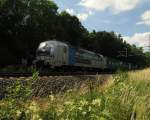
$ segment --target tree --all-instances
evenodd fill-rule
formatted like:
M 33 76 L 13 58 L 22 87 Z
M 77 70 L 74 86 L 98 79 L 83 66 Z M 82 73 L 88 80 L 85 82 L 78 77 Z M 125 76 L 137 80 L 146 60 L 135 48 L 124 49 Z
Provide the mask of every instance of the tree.
M 62 12 L 61 14 L 60 12 L 59 19 L 61 21 L 59 21 L 63 30 L 61 31 L 64 31 L 57 36 L 60 40 L 65 41 L 66 41 L 71 44 L 75 46 L 80 46 L 84 45 L 81 43 L 84 43 L 85 38 L 88 33 L 88 31 L 84 28 L 79 20 L 76 16 L 72 16 L 66 12 Z
M 55 21 L 57 17 L 57 8 L 56 4 L 49 0 L 7 0 L 3 1 L 1 0 L 0 13 L 0 26 L 1 30 L 0 33 L 1 45 L 6 47 L 2 47 L 7 49 L 9 50 L 4 49 L 0 51 L 3 51 L 3 54 L 7 54 L 6 51 L 11 55 L 7 58 L 11 58 L 13 56 L 15 56 L 15 60 L 18 64 L 21 58 L 31 59 L 35 54 L 35 51 L 39 43 L 48 39 L 48 38 L 52 38 L 54 34 L 55 25 Z M 5 60 L 6 58 L 4 58 L 4 62 Z
M 150 52 L 146 52 L 145 55 L 147 59 L 146 58 L 148 66 L 150 67 Z

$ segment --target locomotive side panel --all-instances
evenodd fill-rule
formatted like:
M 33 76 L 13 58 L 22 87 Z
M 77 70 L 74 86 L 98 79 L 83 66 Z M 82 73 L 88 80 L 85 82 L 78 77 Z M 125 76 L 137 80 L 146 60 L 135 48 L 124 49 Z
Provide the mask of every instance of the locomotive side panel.
M 88 67 L 92 67 L 92 62 L 90 58 L 91 57 L 85 50 L 81 49 L 77 49 L 75 57 L 76 58 L 76 62 L 75 66 Z
M 56 46 L 55 55 L 55 66 L 59 66 L 68 65 L 68 47 L 66 45 L 60 44 Z
M 72 47 L 69 47 L 69 54 L 68 61 L 68 65 L 72 66 L 75 65 L 76 61 L 76 49 Z
M 76 61 L 75 67 L 76 66 L 78 66 L 92 68 L 97 68 L 104 69 L 106 67 L 105 62 L 105 60 L 103 56 L 101 55 L 99 55 L 93 52 L 82 49 L 78 49 L 76 52 L 76 57 L 75 55 Z

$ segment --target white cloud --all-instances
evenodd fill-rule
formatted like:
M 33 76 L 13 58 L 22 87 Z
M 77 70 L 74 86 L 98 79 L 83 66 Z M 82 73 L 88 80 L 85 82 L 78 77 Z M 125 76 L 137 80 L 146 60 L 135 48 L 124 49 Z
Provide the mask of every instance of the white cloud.
M 149 46 L 149 38 L 150 32 L 145 32 L 147 33 L 136 33 L 132 36 L 129 36 L 123 37 L 125 41 L 126 41 L 130 44 L 133 44 L 137 46 L 138 47 L 146 47 L 143 49 L 147 50 L 145 49 L 149 48 L 145 46 Z
M 85 7 L 99 11 L 102 11 L 108 9 L 112 9 L 114 13 L 118 13 L 131 10 L 135 8 L 140 2 L 140 0 L 81 0 L 79 4 L 80 5 L 84 6 Z
M 104 10 L 111 5 L 109 4 L 112 4 L 112 1 L 110 0 L 81 0 L 81 2 L 79 4 L 88 8 L 98 10 L 98 11 L 101 10 L 99 11 Z
M 69 13 L 70 15 L 74 15 L 78 17 L 79 20 L 84 21 L 91 15 L 94 13 L 91 11 L 89 11 L 85 13 L 78 13 L 76 12 L 72 9 L 67 8 L 65 11 Z
M 84 21 L 88 18 L 89 14 L 85 13 L 81 13 L 83 14 L 77 14 L 77 17 L 80 19 L 78 20 Z
M 75 15 L 75 11 L 72 9 L 67 8 L 65 11 L 71 15 Z
M 150 10 L 146 11 L 141 15 L 141 21 L 136 24 L 139 25 L 144 24 L 150 26 Z

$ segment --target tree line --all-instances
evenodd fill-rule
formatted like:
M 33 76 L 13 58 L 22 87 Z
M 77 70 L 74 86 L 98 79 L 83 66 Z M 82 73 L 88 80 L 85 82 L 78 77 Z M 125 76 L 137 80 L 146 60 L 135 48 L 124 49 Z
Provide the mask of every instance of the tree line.
M 94 31 L 90 32 L 84 27 L 76 16 L 73 16 L 64 11 L 60 13 L 58 11 L 58 7 L 53 1 L 47 0 L 0 0 L 0 65 L 9 65 L 20 64 L 22 58 L 27 59 L 31 63 L 35 58 L 36 50 L 40 42 L 52 39 L 55 39 L 61 41 L 66 42 L 74 46 L 79 47 L 96 52 L 96 53 L 100 53 L 105 56 L 131 63 L 142 67 L 148 65 L 149 61 L 148 62 L 149 55 L 144 53 L 142 48 L 139 48 L 134 45 L 131 45 L 124 41 L 121 35 L 114 34 L 116 32 L 98 31 Z M 123 52 L 121 56 L 119 52 L 125 51 L 126 48 L 129 55 L 125 57 Z

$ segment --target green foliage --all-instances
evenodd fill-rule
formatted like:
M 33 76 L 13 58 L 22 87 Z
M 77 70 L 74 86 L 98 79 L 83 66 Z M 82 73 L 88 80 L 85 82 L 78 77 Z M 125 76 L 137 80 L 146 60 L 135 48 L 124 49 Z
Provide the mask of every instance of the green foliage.
M 104 92 L 107 98 L 107 107 L 108 107 L 113 119 L 116 120 L 128 120 L 132 118 L 130 117 L 135 117 L 136 120 L 146 120 L 148 119 L 144 119 L 149 117 L 148 114 L 149 112 L 145 110 L 149 109 L 148 105 L 146 105 L 148 101 L 149 96 L 146 96 L 149 94 L 150 90 L 148 86 L 149 86 L 150 82 L 148 80 L 147 82 L 141 81 L 135 81 L 129 80 L 128 75 L 127 73 L 120 73 L 119 75 L 114 77 L 114 82 L 112 86 Z
M 2 59 L 4 63 L 6 62 L 7 64 L 14 63 L 14 62 L 19 64 L 21 60 L 21 58 L 26 58 L 30 63 L 31 61 L 35 55 L 35 53 L 36 49 L 40 42 L 48 39 L 53 37 L 56 22 L 57 14 L 57 7 L 52 1 L 48 0 L 5 0 L 1 6 L 0 7 L 0 19 L 0 39 L 2 40 L 0 46 L 0 50 L 5 57 L 3 58 Z M 12 58 L 12 61 L 10 61 L 10 58 Z
M 149 67 L 150 65 L 150 61 L 149 63 L 150 59 L 150 52 L 146 52 L 145 55 L 147 58 L 147 63 Z
M 92 92 L 92 94 L 90 93 L 88 93 L 84 95 L 79 96 L 76 98 L 70 99 L 65 101 L 60 105 L 61 104 L 57 103 L 55 99 L 49 101 L 49 105 L 47 109 L 41 111 L 41 118 L 44 120 L 111 120 L 111 114 L 105 108 L 103 103 L 104 103 L 102 96 L 100 96 L 102 97 L 96 96 L 100 94 L 97 92 Z M 89 100 L 89 96 L 90 94 L 90 98 Z
M 114 83 L 108 90 L 105 94 L 107 95 L 107 101 L 108 99 L 107 103 L 108 102 L 107 104 L 111 113 L 112 113 L 113 119 L 124 120 L 129 120 L 131 116 L 134 106 L 137 100 L 136 99 L 136 94 L 133 87 L 128 85 L 128 74 L 126 73 L 122 73 L 124 74 L 121 74 L 117 76 L 116 75 L 114 79 Z
M 150 117 L 150 98 L 149 94 L 150 90 L 149 85 L 150 85 L 150 81 L 139 80 L 137 81 L 130 80 L 127 72 L 120 72 L 116 75 L 113 76 L 113 83 L 109 87 L 104 90 L 99 91 L 91 86 L 89 91 L 83 94 L 79 95 L 74 95 L 74 97 L 72 92 L 67 93 L 67 99 L 61 100 L 63 97 L 61 96 L 57 98 L 53 95 L 49 95 L 47 99 L 48 103 L 44 109 L 39 107 L 39 105 L 33 100 L 32 102 L 30 99 L 32 95 L 32 85 L 31 83 L 35 82 L 38 78 L 38 71 L 33 76 L 31 81 L 26 84 L 27 85 L 22 86 L 18 80 L 9 90 L 8 95 L 0 104 L 1 109 L 0 110 L 0 119 L 7 120 L 36 120 L 128 120 L 132 119 L 141 120 L 148 120 Z
M 38 77 L 38 73 L 34 73 L 32 79 L 23 83 L 23 81 L 18 81 L 18 80 L 15 82 L 9 87 L 8 87 L 7 91 L 7 95 L 4 99 L 3 101 L 5 102 L 1 105 L 0 114 L 0 119 L 3 120 L 17 120 L 15 119 L 20 120 L 20 119 L 22 120 L 26 120 L 28 117 L 29 119 L 32 118 L 28 116 L 32 116 L 33 118 L 32 114 L 34 115 L 32 111 L 31 112 L 32 108 L 36 105 L 34 103 L 32 104 L 33 103 L 28 103 L 28 101 L 32 96 L 32 83 L 36 81 Z
M 68 119 L 79 120 L 77 119 L 84 120 L 92 120 L 105 119 L 109 120 L 111 117 L 110 113 L 104 109 L 101 109 L 101 105 L 102 107 L 103 105 L 100 98 L 96 98 L 98 99 L 89 100 L 91 101 L 84 99 L 82 99 L 77 101 L 73 101 L 65 102 L 65 109 L 64 113 L 65 113 L 64 119 Z
M 47 109 L 40 112 L 40 115 L 43 120 L 57 120 L 61 119 L 61 113 L 62 115 L 61 111 L 58 111 L 59 107 L 58 108 L 57 103 L 51 101 L 49 104 Z

